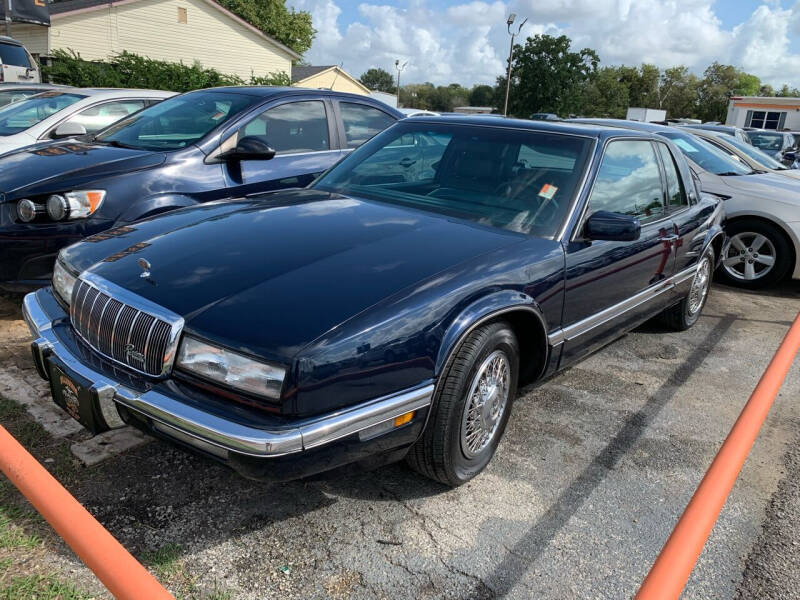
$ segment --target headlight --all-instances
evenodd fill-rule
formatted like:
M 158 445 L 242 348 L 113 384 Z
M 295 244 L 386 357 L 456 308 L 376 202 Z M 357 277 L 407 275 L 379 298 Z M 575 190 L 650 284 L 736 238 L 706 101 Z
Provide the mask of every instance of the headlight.
M 77 278 L 70 273 L 60 260 L 57 260 L 53 272 L 52 284 L 54 289 L 67 305 L 71 305 L 72 293 Z
M 21 199 L 17 205 L 17 213 L 20 220 L 27 223 L 35 219 L 38 212 L 41 212 L 41 208 L 30 199 Z
M 62 195 L 53 195 L 48 200 L 48 212 L 53 220 L 60 220 L 60 218 L 74 219 L 85 218 L 95 213 L 101 207 L 106 195 L 106 190 L 79 190 L 68 192 Z M 52 206 L 53 212 L 50 211 Z
M 203 377 L 220 383 L 235 389 L 256 395 L 275 399 L 279 398 L 285 374 L 285 369 L 266 364 L 246 357 L 235 352 L 202 342 L 185 335 L 180 347 L 176 364 L 181 368 Z

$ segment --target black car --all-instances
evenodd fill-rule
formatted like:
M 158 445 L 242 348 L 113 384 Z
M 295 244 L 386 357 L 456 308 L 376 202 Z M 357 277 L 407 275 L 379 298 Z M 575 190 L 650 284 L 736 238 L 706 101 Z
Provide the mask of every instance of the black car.
M 153 215 L 212 200 L 306 185 L 355 147 L 404 116 L 400 112 L 368 97 L 325 90 L 266 87 L 225 87 L 185 93 L 145 109 L 87 140 L 43 143 L 0 156 L 0 288 L 21 289 L 47 285 L 58 250 L 85 237 Z
M 371 457 L 372 463 L 408 457 L 410 464 L 428 477 L 456 486 L 485 468 L 502 436 L 518 386 L 549 376 L 657 314 L 677 330 L 693 326 L 701 313 L 722 241 L 720 200 L 697 192 L 683 155 L 670 141 L 653 134 L 583 125 L 498 119 L 421 117 L 398 122 L 347 157 L 308 188 L 185 209 L 96 235 L 61 252 L 51 287 L 25 296 L 24 314 L 34 336 L 33 352 L 39 373 L 50 381 L 55 401 L 93 432 L 128 423 L 219 460 L 252 477 L 295 478 Z

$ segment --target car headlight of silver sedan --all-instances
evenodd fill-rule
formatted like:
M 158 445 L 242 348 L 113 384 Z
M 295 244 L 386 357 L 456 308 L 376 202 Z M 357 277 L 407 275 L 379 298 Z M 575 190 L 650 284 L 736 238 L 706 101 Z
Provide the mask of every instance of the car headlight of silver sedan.
M 279 398 L 285 374 L 285 369 L 251 359 L 239 353 L 195 339 L 189 336 L 184 336 L 177 357 L 177 366 L 201 377 L 234 389 L 258 396 L 275 399 Z
M 69 306 L 71 305 L 73 291 L 77 278 L 68 269 L 60 259 L 56 261 L 53 272 L 52 281 L 53 288 L 61 299 Z

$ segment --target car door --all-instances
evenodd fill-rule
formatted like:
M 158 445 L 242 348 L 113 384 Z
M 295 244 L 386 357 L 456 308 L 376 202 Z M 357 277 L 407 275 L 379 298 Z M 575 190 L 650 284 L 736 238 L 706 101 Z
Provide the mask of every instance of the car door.
M 250 136 L 259 138 L 276 152 L 274 158 L 267 160 L 228 161 L 224 165 L 227 186 L 236 195 L 246 195 L 284 188 L 306 186 L 341 157 L 331 117 L 331 105 L 323 100 L 311 98 L 286 101 L 272 106 L 240 126 L 231 138 L 223 143 L 227 146 L 234 146 L 233 140 L 240 140 Z
M 674 226 L 665 209 L 663 180 L 656 149 L 649 139 L 614 139 L 606 146 L 586 203 L 584 215 L 566 248 L 566 278 L 563 320 L 564 346 L 561 364 L 570 362 L 608 342 L 626 328 L 664 307 L 671 301 L 669 281 L 674 271 Z M 607 241 L 587 239 L 583 234 L 583 227 L 587 218 L 597 211 L 606 211 L 639 217 L 641 225 L 640 238 L 634 241 Z
M 667 144 L 660 142 L 655 143 L 663 170 L 668 214 L 673 222 L 673 244 L 675 259 L 675 275 L 684 274 L 695 267 L 703 247 L 706 232 L 708 228 L 707 222 L 714 209 L 709 205 L 701 203 L 688 169 Z

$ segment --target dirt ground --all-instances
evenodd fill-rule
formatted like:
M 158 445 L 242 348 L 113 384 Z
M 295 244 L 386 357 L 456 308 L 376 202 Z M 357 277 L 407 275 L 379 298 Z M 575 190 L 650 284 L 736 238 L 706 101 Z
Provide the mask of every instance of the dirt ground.
M 278 485 L 248 481 L 216 464 L 165 444 L 123 432 L 93 440 L 50 402 L 47 386 L 35 373 L 29 360 L 29 334 L 19 315 L 19 296 L 0 296 L 0 422 L 16 435 L 127 548 L 143 561 L 178 597 L 211 599 L 324 598 L 631 598 L 800 307 L 800 284 L 794 282 L 767 292 L 744 292 L 716 285 L 699 324 L 686 333 L 673 333 L 648 324 L 538 387 L 522 390 L 497 456 L 484 474 L 454 491 L 426 480 L 399 463 L 370 473 L 347 468 L 308 480 Z M 795 598 L 800 547 L 786 532 L 800 532 L 800 493 L 797 486 L 800 438 L 800 367 L 795 364 L 710 538 L 686 590 L 684 598 Z M 106 592 L 6 481 L 0 489 L 0 589 L 16 576 L 44 576 L 76 587 L 75 598 L 106 597 Z

